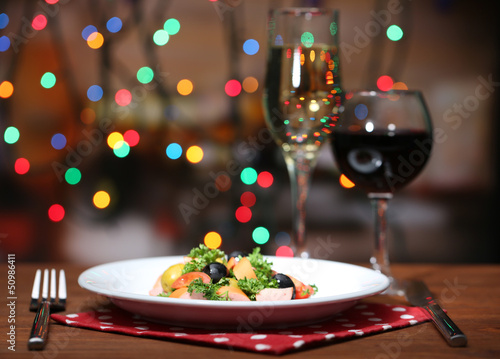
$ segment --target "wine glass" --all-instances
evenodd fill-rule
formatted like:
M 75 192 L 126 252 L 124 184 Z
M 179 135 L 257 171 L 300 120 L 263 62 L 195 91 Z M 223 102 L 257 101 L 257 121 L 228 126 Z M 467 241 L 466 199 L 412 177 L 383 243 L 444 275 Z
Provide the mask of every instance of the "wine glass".
M 267 125 L 270 130 L 284 157 L 290 179 L 292 195 L 293 239 L 291 246 L 295 256 L 309 258 L 309 253 L 306 243 L 306 210 L 305 206 L 309 188 L 311 174 L 316 166 L 320 147 L 328 139 L 342 106 L 343 92 L 340 86 L 337 23 L 338 14 L 336 10 L 319 8 L 282 8 L 271 10 L 269 19 L 267 71 L 263 99 Z
M 393 196 L 394 191 L 408 184 L 421 172 L 429 158 L 432 146 L 432 123 L 423 97 L 420 91 L 397 90 L 387 91 L 365 91 L 347 93 L 344 110 L 332 134 L 332 146 L 339 170 L 359 188 L 367 193 L 372 205 L 375 218 L 375 244 L 373 254 L 370 260 L 372 268 L 388 276 L 392 282 L 386 294 L 403 295 L 401 285 L 392 277 L 388 253 L 386 213 L 388 202 Z

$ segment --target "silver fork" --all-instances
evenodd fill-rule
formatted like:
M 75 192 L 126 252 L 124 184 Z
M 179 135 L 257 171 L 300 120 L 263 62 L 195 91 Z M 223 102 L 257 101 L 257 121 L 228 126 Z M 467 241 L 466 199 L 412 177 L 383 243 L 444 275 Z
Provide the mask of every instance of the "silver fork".
M 36 313 L 28 342 L 28 350 L 42 350 L 45 346 L 48 335 L 48 331 L 50 312 L 57 312 L 65 310 L 67 294 L 66 291 L 66 282 L 64 269 L 59 271 L 58 291 L 56 296 L 56 270 L 51 268 L 49 280 L 49 270 L 44 268 L 43 283 L 41 283 L 41 271 L 39 268 L 36 272 L 32 291 L 32 295 L 30 305 L 30 311 L 36 311 Z M 40 288 L 42 291 L 40 297 Z M 50 285 L 50 294 L 49 292 Z

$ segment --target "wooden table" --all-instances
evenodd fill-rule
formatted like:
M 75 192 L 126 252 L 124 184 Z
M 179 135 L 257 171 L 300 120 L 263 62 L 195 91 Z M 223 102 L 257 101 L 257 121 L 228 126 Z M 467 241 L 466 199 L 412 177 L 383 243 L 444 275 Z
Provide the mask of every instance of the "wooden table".
M 500 265 L 440 265 L 428 264 L 422 265 L 410 264 L 400 265 L 394 264 L 394 274 L 400 278 L 423 278 L 453 319 L 468 336 L 469 344 L 464 348 L 450 348 L 430 322 L 412 327 L 284 355 L 288 358 L 362 358 L 384 359 L 407 358 L 500 358 Z M 2 295 L 0 309 L 0 358 L 7 358 L 148 358 L 168 357 L 185 358 L 263 358 L 271 355 L 244 352 L 151 339 L 73 328 L 57 324 L 51 324 L 49 341 L 44 351 L 28 352 L 26 343 L 34 316 L 28 309 L 33 278 L 36 268 L 65 268 L 67 277 L 69 299 L 66 313 L 88 310 L 103 300 L 94 294 L 80 288 L 77 283 L 78 275 L 86 268 L 69 264 L 28 264 L 16 263 L 15 284 L 16 293 L 15 310 L 10 312 L 7 288 L 7 265 L 1 265 L 0 286 Z M 9 317 L 13 313 L 15 317 L 15 352 L 8 350 Z M 378 296 L 371 299 L 407 304 L 400 300 Z

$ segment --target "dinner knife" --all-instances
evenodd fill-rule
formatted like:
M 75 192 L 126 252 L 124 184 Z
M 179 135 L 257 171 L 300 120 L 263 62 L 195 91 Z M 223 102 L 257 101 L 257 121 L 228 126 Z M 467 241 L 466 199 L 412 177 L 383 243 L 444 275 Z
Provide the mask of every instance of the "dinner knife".
M 441 308 L 424 282 L 416 280 L 408 280 L 405 284 L 405 295 L 408 301 L 413 305 L 426 309 L 431 316 L 433 322 L 447 341 L 451 347 L 462 347 L 467 345 L 467 338 L 466 336 Z

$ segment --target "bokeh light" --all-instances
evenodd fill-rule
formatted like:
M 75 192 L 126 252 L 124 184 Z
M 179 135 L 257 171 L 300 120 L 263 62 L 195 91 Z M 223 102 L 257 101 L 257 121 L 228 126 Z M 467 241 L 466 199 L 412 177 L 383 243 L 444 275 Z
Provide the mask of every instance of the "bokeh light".
M 71 185 L 75 185 L 79 183 L 82 177 L 82 175 L 79 169 L 75 168 L 69 168 L 65 173 L 65 179 L 67 183 Z
M 59 204 L 54 204 L 49 207 L 48 212 L 48 216 L 50 220 L 54 222 L 58 222 L 62 220 L 63 219 L 65 215 L 65 211 L 64 207 Z
M 149 83 L 153 80 L 154 76 L 154 74 L 153 70 L 149 67 L 142 67 L 137 71 L 137 75 L 136 76 L 138 81 L 144 84 L 148 84 Z
M 408 86 L 403 82 L 395 82 L 392 87 L 393 90 L 408 90 Z
M 220 247 L 222 243 L 222 239 L 219 233 L 212 231 L 206 234 L 204 238 L 204 243 L 207 247 L 211 249 L 215 249 Z
M 280 231 L 282 232 L 278 232 L 275 237 L 275 243 L 279 246 L 287 246 L 291 243 L 291 239 L 290 235 L 286 232 Z
M 124 140 L 130 147 L 134 147 L 135 146 L 139 143 L 140 139 L 140 136 L 138 132 L 132 129 L 131 130 L 127 130 L 123 135 Z
M 15 161 L 14 166 L 15 172 L 20 175 L 24 175 L 25 174 L 29 171 L 30 167 L 30 165 L 29 161 L 25 158 L 19 158 Z
M 3 13 L 1 13 L 0 16 L 0 29 L 4 29 L 8 24 L 9 22 L 9 18 L 7 14 Z
M 332 22 L 330 25 L 330 32 L 332 36 L 336 35 L 338 30 L 338 26 L 336 22 Z
M 242 205 L 248 207 L 252 207 L 256 202 L 256 197 L 254 193 L 249 191 L 245 191 L 240 197 L 240 201 Z
M 253 184 L 257 181 L 258 175 L 257 171 L 253 168 L 252 167 L 248 167 L 243 169 L 240 175 L 241 180 L 244 184 L 248 185 L 252 185 Z
M 203 149 L 198 146 L 190 146 L 186 151 L 186 158 L 189 162 L 194 164 L 202 161 L 204 154 Z
M 121 19 L 117 17 L 112 17 L 107 21 L 106 26 L 109 32 L 114 33 L 115 33 L 121 30 L 123 24 Z
M 10 127 L 7 127 L 4 133 L 4 141 L 9 144 L 13 144 L 17 142 L 18 141 L 20 137 L 20 133 L 18 129 L 17 128 L 13 126 L 8 126 Z
M 227 82 L 225 86 L 225 91 L 227 95 L 233 97 L 238 96 L 241 92 L 242 87 L 240 82 L 238 80 L 232 79 Z
M 309 48 L 313 46 L 314 42 L 314 37 L 312 33 L 308 32 L 304 32 L 301 36 L 301 41 L 305 47 Z
M 185 96 L 191 94 L 193 90 L 193 84 L 190 80 L 186 79 L 183 79 L 179 81 L 177 85 L 177 90 L 179 94 Z
M 182 147 L 177 143 L 172 143 L 168 145 L 166 149 L 166 154 L 169 158 L 174 160 L 180 158 L 182 154 Z
M 253 39 L 249 39 L 245 41 L 243 45 L 243 50 L 246 54 L 251 55 L 255 55 L 259 50 L 259 44 L 257 40 Z
M 294 256 L 293 251 L 290 247 L 286 246 L 281 246 L 277 248 L 276 252 L 276 256 L 279 257 L 292 257 Z
M 45 15 L 41 14 L 39 14 L 35 16 L 32 21 L 32 25 L 33 29 L 38 31 L 42 30 L 46 27 L 47 23 L 47 19 Z
M 339 183 L 340 183 L 342 187 L 347 188 L 352 188 L 356 185 L 351 181 L 343 174 L 342 173 L 339 179 Z
M 241 223 L 246 223 L 250 221 L 252 217 L 252 213 L 251 209 L 245 206 L 239 206 L 235 212 L 235 216 L 237 220 Z
M 260 173 L 259 173 L 257 178 L 257 182 L 262 188 L 266 188 L 270 187 L 273 183 L 274 179 L 273 175 L 270 172 L 264 171 Z
M 111 202 L 111 198 L 108 192 L 102 190 L 97 192 L 96 192 L 93 197 L 93 203 L 96 208 L 103 209 L 109 206 L 110 202 Z
M 98 49 L 102 46 L 104 42 L 104 38 L 102 34 L 98 32 L 94 32 L 88 36 L 87 41 L 88 46 L 93 49 Z
M 125 140 L 122 134 L 118 132 L 114 131 L 116 132 L 113 132 L 108 135 L 107 142 L 108 146 L 112 149 L 114 148 L 117 142 Z
M 66 145 L 67 144 L 67 140 L 65 136 L 64 135 L 60 133 L 57 133 L 53 135 L 51 139 L 51 144 L 54 149 L 59 150 L 63 149 Z
M 164 30 L 170 35 L 174 35 L 178 33 L 180 29 L 180 24 L 178 20 L 174 18 L 169 18 L 164 24 Z
M 88 25 L 83 29 L 81 34 L 83 39 L 86 41 L 88 40 L 90 35 L 97 32 L 97 28 L 96 27 L 92 25 Z
M 153 41 L 156 45 L 161 46 L 163 46 L 168 43 L 169 39 L 169 35 L 168 32 L 162 29 L 160 29 L 155 32 L 153 36 Z
M 121 89 L 117 91 L 115 95 L 115 101 L 118 105 L 123 107 L 128 105 L 131 103 L 132 99 L 132 95 L 130 91 L 126 89 Z
M 229 190 L 231 187 L 232 183 L 231 179 L 228 175 L 224 174 L 221 174 L 217 176 L 215 180 L 215 185 L 217 189 L 221 192 L 225 192 Z
M 127 156 L 130 152 L 130 147 L 127 142 L 123 141 L 117 141 L 113 147 L 113 153 L 114 153 L 116 157 L 123 158 Z
M 357 104 L 354 110 L 355 115 L 357 119 L 362 120 L 364 120 L 368 115 L 368 107 L 364 104 Z
M 389 91 L 392 87 L 394 83 L 392 78 L 390 76 L 386 75 L 383 75 L 379 77 L 377 81 L 377 87 L 382 91 Z
M 90 101 L 96 102 L 102 99 L 103 95 L 103 90 L 100 86 L 96 85 L 93 85 L 89 87 L 87 91 L 87 96 Z
M 245 92 L 249 93 L 253 93 L 256 91 L 257 91 L 259 85 L 258 80 L 254 77 L 249 76 L 244 79 L 242 83 L 242 86 Z
M 96 115 L 95 111 L 91 108 L 87 107 L 82 110 L 80 114 L 80 119 L 82 123 L 89 125 L 93 123 L 94 123 L 95 119 L 96 119 Z
M 261 245 L 267 243 L 270 237 L 269 231 L 264 227 L 258 227 L 253 230 L 252 234 L 252 238 L 254 242 Z
M 10 46 L 11 42 L 10 43 L 10 38 L 4 35 L 0 37 L 0 52 L 4 52 L 8 50 Z
M 403 36 L 403 30 L 397 25 L 392 25 L 387 28 L 386 34 L 389 40 L 394 41 L 399 41 Z
M 8 81 L 3 81 L 0 85 L 0 97 L 3 98 L 9 98 L 13 93 L 14 92 L 14 88 L 12 83 Z
M 46 3 L 50 5 L 53 5 L 59 2 L 59 0 L 45 0 Z
M 49 72 L 46 72 L 42 77 L 40 82 L 43 88 L 49 89 L 55 86 L 56 82 L 56 77 L 53 73 Z

